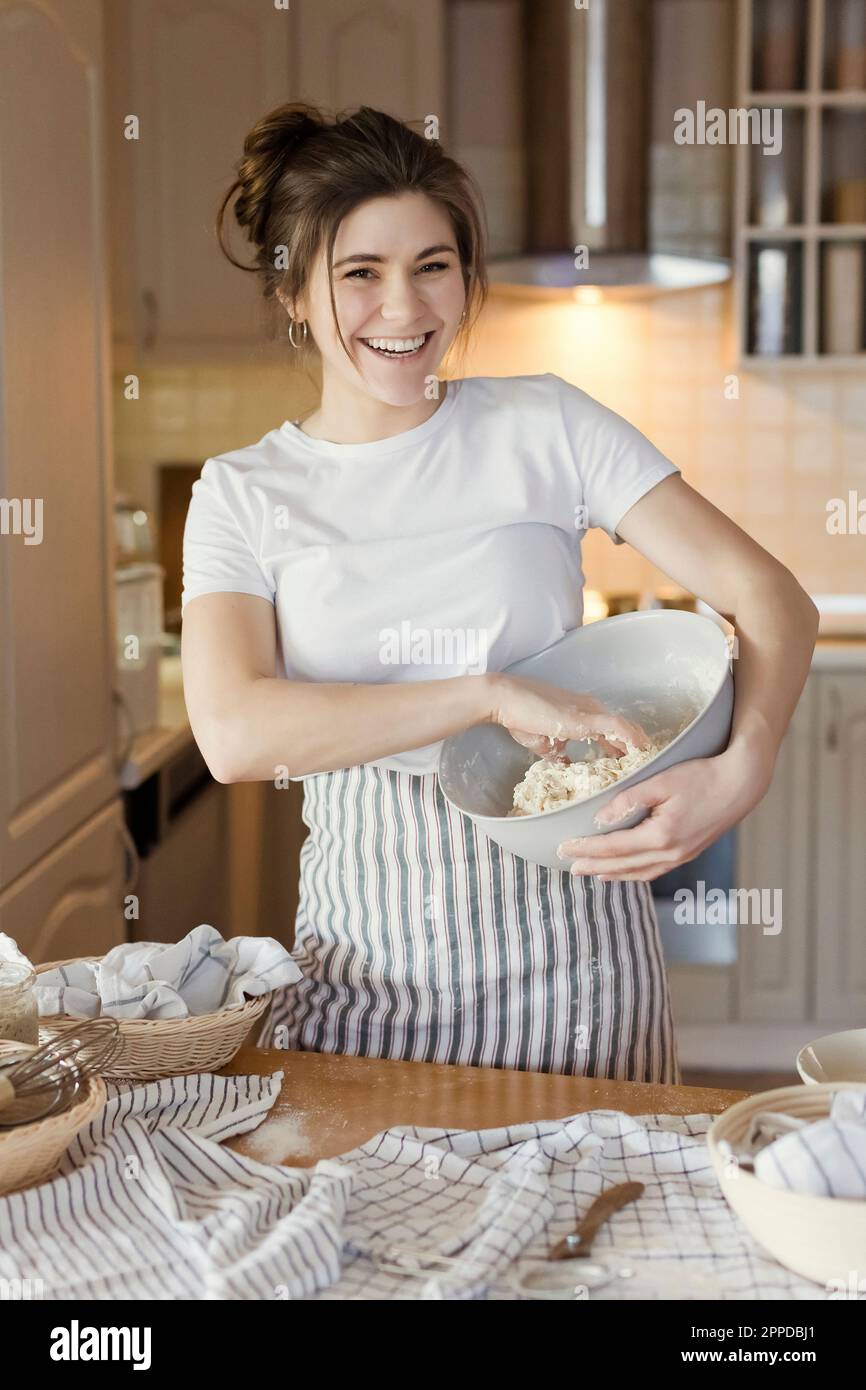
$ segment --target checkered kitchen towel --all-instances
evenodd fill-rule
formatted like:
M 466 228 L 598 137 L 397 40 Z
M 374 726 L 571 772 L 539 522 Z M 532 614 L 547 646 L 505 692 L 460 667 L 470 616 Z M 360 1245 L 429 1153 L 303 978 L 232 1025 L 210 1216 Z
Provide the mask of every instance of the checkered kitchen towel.
M 308 1169 L 286 1168 L 237 1154 L 219 1141 L 257 1127 L 279 1095 L 282 1072 L 267 1077 L 200 1074 L 143 1084 L 111 1082 L 107 1107 L 75 1139 L 53 1181 L 0 1198 L 0 1287 L 22 1279 L 44 1299 L 236 1300 L 329 1299 L 512 1299 L 518 1296 L 504 1277 L 525 1256 L 539 1257 L 573 1228 L 599 1191 L 625 1180 L 640 1180 L 646 1188 L 639 1200 L 618 1212 L 596 1238 L 593 1255 L 633 1269 L 634 1277 L 589 1293 L 599 1299 L 821 1299 L 828 1290 L 790 1274 L 761 1253 L 721 1196 L 704 1142 L 711 1116 L 628 1116 L 618 1111 L 596 1110 L 561 1119 L 476 1131 L 391 1127 L 345 1155 Z M 389 1273 L 374 1257 L 409 1246 L 461 1257 L 447 1272 L 417 1276 Z

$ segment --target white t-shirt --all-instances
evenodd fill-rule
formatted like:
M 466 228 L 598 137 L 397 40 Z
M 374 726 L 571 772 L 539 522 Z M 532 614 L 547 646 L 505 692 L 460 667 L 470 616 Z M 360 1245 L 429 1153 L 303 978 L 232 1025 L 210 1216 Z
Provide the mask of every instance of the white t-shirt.
M 614 412 L 552 373 L 511 377 L 472 377 L 447 383 L 445 399 L 423 424 L 383 440 L 351 445 L 313 439 L 288 420 L 253 445 L 207 459 L 193 489 L 184 532 L 182 606 L 205 592 L 236 592 L 259 596 L 275 604 L 279 674 L 303 681 L 380 683 L 428 680 L 505 667 L 549 646 L 582 622 L 581 538 L 588 527 L 601 527 L 617 544 L 616 525 L 639 498 L 677 468 L 637 430 Z M 377 761 L 377 765 L 412 772 L 435 771 L 441 742 Z

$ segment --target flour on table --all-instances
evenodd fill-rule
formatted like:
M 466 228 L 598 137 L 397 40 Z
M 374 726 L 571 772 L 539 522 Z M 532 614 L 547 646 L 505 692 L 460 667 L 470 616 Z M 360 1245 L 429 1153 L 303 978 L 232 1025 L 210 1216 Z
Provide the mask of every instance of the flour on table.
M 299 1112 L 289 1112 L 288 1114 L 266 1117 L 259 1128 L 244 1135 L 245 1152 L 261 1162 L 280 1164 L 285 1162 L 287 1156 L 303 1156 L 312 1152 L 312 1145 L 300 1122 Z
M 532 764 L 521 781 L 514 789 L 513 808 L 507 814 L 512 817 L 550 811 L 592 796 L 632 773 L 656 756 L 669 740 L 653 741 L 643 750 L 627 743 L 625 752 L 621 757 L 601 756 L 584 761 L 572 762 L 568 757 L 562 756 L 552 759 L 542 759 Z

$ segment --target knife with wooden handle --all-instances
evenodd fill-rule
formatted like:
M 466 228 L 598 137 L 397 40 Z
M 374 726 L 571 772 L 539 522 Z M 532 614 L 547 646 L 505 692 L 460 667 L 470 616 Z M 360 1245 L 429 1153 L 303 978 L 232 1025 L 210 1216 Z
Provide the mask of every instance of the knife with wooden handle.
M 640 1196 L 644 1191 L 644 1184 L 637 1182 L 626 1182 L 609 1188 L 595 1199 L 573 1233 L 564 1238 L 549 1253 L 548 1258 L 553 1261 L 590 1255 L 594 1238 L 600 1226 L 617 1211 Z

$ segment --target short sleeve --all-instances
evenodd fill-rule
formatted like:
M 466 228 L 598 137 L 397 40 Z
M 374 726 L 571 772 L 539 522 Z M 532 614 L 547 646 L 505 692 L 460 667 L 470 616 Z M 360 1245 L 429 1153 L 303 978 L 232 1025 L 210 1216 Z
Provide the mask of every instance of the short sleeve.
M 679 468 L 630 423 L 580 389 L 555 376 L 567 444 L 578 477 L 587 528 L 597 527 L 605 531 L 615 544 L 622 544 L 622 538 L 616 534 L 616 527 L 631 507 L 643 496 L 666 477 L 680 472 Z
M 183 535 L 183 587 L 181 599 L 182 610 L 192 598 L 211 592 L 244 593 L 274 601 L 274 591 L 244 532 L 231 497 L 227 497 L 221 484 L 217 463 L 208 459 L 193 487 Z

